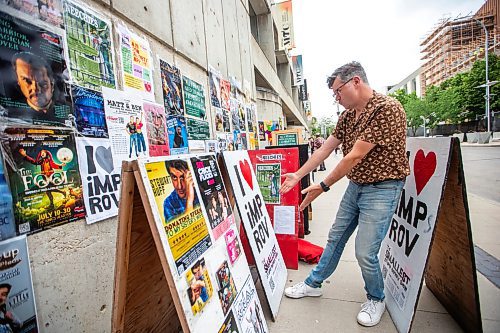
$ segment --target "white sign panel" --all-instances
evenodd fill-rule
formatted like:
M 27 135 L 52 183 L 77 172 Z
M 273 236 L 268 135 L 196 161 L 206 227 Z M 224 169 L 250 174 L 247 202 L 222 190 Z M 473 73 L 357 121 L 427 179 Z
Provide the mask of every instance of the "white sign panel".
M 389 312 L 399 332 L 409 332 L 417 303 L 424 272 L 429 252 L 448 167 L 451 143 L 451 138 L 409 138 L 407 142 L 411 173 L 408 177 L 387 234 L 381 246 L 380 255 L 381 268 L 384 279 L 386 303 Z
M 279 308 L 287 277 L 287 272 L 281 252 L 277 242 L 271 221 L 266 209 L 264 200 L 257 182 L 247 151 L 224 151 L 223 155 L 232 186 L 238 208 L 256 263 L 257 268 L 273 317 L 276 318 Z
M 120 196 L 121 172 L 121 167 L 115 167 L 111 150 L 110 140 L 106 138 L 100 138 L 78 137 L 76 139 L 79 163 L 79 167 L 81 175 L 84 199 L 85 205 L 87 212 L 86 220 L 88 224 L 100 221 L 117 215 Z

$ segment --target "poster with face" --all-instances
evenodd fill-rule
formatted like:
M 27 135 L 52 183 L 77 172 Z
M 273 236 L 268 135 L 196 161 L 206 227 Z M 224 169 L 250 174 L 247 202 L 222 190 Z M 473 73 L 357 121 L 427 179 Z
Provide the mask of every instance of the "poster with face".
M 14 121 L 30 124 L 71 125 L 68 116 L 71 112 L 71 101 L 68 86 L 64 83 L 66 64 L 63 54 L 63 42 L 62 37 L 58 35 L 2 12 L 0 12 L 0 26 L 3 30 L 0 46 L 0 108 L 3 115 Z
M 169 116 L 167 119 L 167 124 L 168 138 L 170 149 L 170 154 L 173 155 L 183 154 L 187 154 L 189 150 L 188 140 L 188 136 L 186 124 L 186 118 L 178 116 Z
M 184 106 L 182 90 L 182 86 L 180 69 L 160 59 L 160 69 L 162 85 L 164 105 L 167 116 L 184 116 Z
M 188 286 L 187 292 L 191 305 L 191 309 L 194 315 L 199 314 L 203 308 L 209 301 L 213 293 L 213 289 L 209 273 L 206 267 L 205 260 L 203 257 L 193 264 L 190 270 L 187 271 L 185 275 Z
M 230 83 L 228 80 L 222 79 L 220 80 L 221 100 L 221 107 L 222 109 L 229 110 L 230 106 L 230 89 L 231 91 Z
M 229 266 L 226 260 L 219 267 L 216 272 L 216 277 L 218 288 L 218 295 L 225 316 L 230 308 L 236 296 L 237 292 Z
M 165 156 L 169 155 L 169 147 L 167 131 L 166 124 L 166 117 L 164 107 L 158 104 L 149 102 L 144 102 L 143 106 L 146 120 L 146 125 L 148 137 L 149 147 L 149 152 L 150 156 Z
M 101 93 L 96 91 L 73 85 L 72 88 L 72 95 L 74 103 L 74 111 L 76 126 L 79 133 L 85 136 L 94 137 L 108 138 L 108 133 L 104 108 L 104 101 Z
M 32 18 L 38 18 L 43 21 L 47 22 L 49 24 L 54 26 L 64 28 L 62 10 L 62 5 L 61 0 L 37 0 L 9 1 L 3 0 L 1 3 L 9 6 L 21 12 L 26 14 Z

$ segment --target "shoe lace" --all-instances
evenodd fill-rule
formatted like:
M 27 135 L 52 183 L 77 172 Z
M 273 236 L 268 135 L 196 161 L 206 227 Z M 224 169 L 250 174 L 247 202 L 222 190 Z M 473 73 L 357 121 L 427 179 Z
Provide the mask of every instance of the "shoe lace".
M 301 282 L 297 283 L 297 284 L 293 286 L 293 290 L 296 291 L 300 291 L 304 289 L 305 288 L 305 284 L 304 282 Z
M 375 301 L 371 300 L 366 301 L 368 302 L 363 303 L 361 307 L 363 312 L 365 312 L 371 315 L 372 313 L 373 315 L 376 311 L 376 305 Z

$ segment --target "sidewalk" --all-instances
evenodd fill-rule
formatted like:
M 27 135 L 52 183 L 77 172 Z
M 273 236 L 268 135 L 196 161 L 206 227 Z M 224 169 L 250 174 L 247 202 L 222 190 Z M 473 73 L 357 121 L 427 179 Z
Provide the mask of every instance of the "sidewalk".
M 277 319 L 274 323 L 266 313 L 267 321 L 271 333 L 303 332 L 307 333 L 320 332 L 367 332 L 374 333 L 397 332 L 389 314 L 385 312 L 380 323 L 373 328 L 366 328 L 357 324 L 356 317 L 362 303 L 366 301 L 361 273 L 354 254 L 354 233 L 345 249 L 336 271 L 323 285 L 323 296 L 318 298 L 289 299 L 284 295 Z M 500 204 L 471 195 L 469 201 L 474 243 L 497 258 L 500 258 L 500 240 L 497 236 L 499 228 Z M 423 285 L 411 332 L 461 332 L 460 328 L 431 292 Z M 326 244 L 328 232 L 348 182 L 345 178 L 332 187 L 331 191 L 320 196 L 313 204 L 313 218 L 310 224 L 311 235 L 306 236 L 306 240 L 322 246 Z M 483 327 L 484 332 L 500 332 L 500 291 L 478 271 L 478 280 Z M 288 286 L 304 280 L 313 266 L 299 261 L 299 270 L 288 270 Z M 340 157 L 332 156 L 326 162 L 327 170 L 331 170 L 340 161 Z M 316 172 L 315 181 L 319 182 L 326 176 L 326 172 Z

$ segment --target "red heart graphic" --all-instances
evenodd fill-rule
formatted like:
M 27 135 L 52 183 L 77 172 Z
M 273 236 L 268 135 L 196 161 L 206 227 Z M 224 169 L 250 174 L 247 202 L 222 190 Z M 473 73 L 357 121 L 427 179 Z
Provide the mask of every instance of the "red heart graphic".
M 418 196 L 430 179 L 434 173 L 436 168 L 436 154 L 433 152 L 429 152 L 426 157 L 422 149 L 417 151 L 414 161 L 414 174 L 417 194 Z
M 239 161 L 239 164 L 241 172 L 243 176 L 243 177 L 252 190 L 253 190 L 253 183 L 251 169 L 250 165 L 247 160 L 243 160 L 245 161 Z

